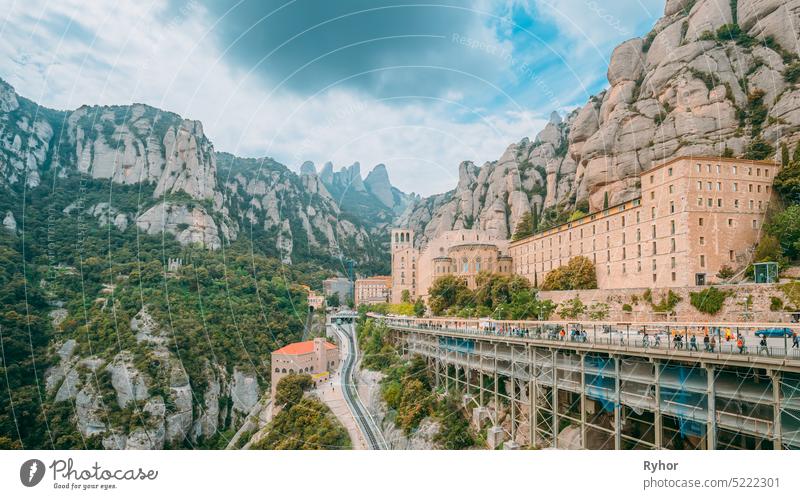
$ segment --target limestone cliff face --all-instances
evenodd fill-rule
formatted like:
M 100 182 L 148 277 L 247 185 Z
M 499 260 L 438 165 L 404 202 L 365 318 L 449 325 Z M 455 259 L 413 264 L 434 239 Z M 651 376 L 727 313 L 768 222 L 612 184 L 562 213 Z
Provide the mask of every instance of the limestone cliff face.
M 216 159 L 212 145 L 203 132 L 202 124 L 197 121 L 182 119 L 177 115 L 139 104 L 131 106 L 97 107 L 84 106 L 69 114 L 67 121 L 67 143 L 74 152 L 78 170 L 99 179 L 109 179 L 121 184 L 151 183 L 156 185 L 153 197 L 182 192 L 197 200 L 213 199 L 216 186 Z
M 389 214 L 358 216 L 359 207 L 346 206 L 346 192 L 373 199 L 379 199 L 366 188 L 357 163 L 334 174 L 330 165 L 318 175 L 312 162 L 304 163 L 299 176 L 270 158 L 250 159 L 217 152 L 205 134 L 201 123 L 142 104 L 127 106 L 84 106 L 74 111 L 55 111 L 44 108 L 16 94 L 12 87 L 0 80 L 0 187 L 7 187 L 9 195 L 19 195 L 23 185 L 33 188 L 40 184 L 42 175 L 49 171 L 61 178 L 78 174 L 118 184 L 147 186 L 135 209 L 118 207 L 114 199 L 86 207 L 78 199 L 64 211 L 92 215 L 100 225 L 112 225 L 121 232 L 131 226 L 152 235 L 167 233 L 182 244 L 197 244 L 214 250 L 237 238 L 241 230 L 254 228 L 265 235 L 258 244 L 274 250 L 284 262 L 290 263 L 296 255 L 352 258 L 361 264 L 382 262 L 386 227 L 391 221 L 391 208 L 404 206 L 404 195 L 389 185 L 373 182 L 373 186 L 387 204 Z M 8 211 L 3 220 L 6 228 L 15 231 L 14 214 Z M 328 186 L 336 187 L 338 196 L 332 196 Z
M 83 437 L 99 436 L 105 449 L 161 449 L 167 446 L 179 446 L 213 436 L 225 426 L 235 427 L 241 424 L 265 392 L 252 372 L 235 366 L 205 365 L 203 379 L 193 381 L 206 387 L 202 397 L 192 393 L 192 385 L 181 360 L 168 350 L 170 335 L 150 316 L 146 307 L 141 309 L 130 322 L 141 349 L 151 359 L 156 359 L 159 369 L 156 380 L 152 370 L 146 373 L 137 368 L 134 353 L 124 350 L 111 357 L 94 356 L 81 358 L 77 354 L 77 342 L 73 338 L 53 347 L 59 361 L 45 373 L 45 388 L 48 396 L 56 402 L 73 401 L 75 405 L 74 424 Z M 110 413 L 119 410 L 132 410 L 136 416 L 126 429 L 118 418 L 109 417 Z M 111 387 L 97 381 L 99 376 L 108 376 Z
M 403 221 L 421 234 L 420 244 L 447 229 L 476 226 L 506 237 L 512 233 L 521 213 L 537 204 L 551 213 L 576 209 L 601 209 L 606 193 L 611 204 L 637 196 L 640 188 L 638 175 L 658 162 L 683 155 L 732 155 L 736 157 L 773 158 L 781 141 L 793 146 L 800 137 L 800 88 L 786 76 L 788 67 L 796 67 L 800 34 L 800 0 L 667 0 L 664 15 L 646 36 L 624 42 L 613 51 L 608 69 L 609 87 L 567 116 L 562 124 L 555 116 L 531 144 L 526 139 L 510 146 L 500 159 L 477 168 L 470 163 L 462 163 L 456 190 L 416 202 Z
M 39 186 L 41 172 L 50 153 L 50 143 L 54 133 L 48 119 L 53 113 L 48 112 L 44 113 L 39 112 L 33 103 L 16 95 L 13 88 L 0 79 L 0 186 L 24 183 L 29 187 Z

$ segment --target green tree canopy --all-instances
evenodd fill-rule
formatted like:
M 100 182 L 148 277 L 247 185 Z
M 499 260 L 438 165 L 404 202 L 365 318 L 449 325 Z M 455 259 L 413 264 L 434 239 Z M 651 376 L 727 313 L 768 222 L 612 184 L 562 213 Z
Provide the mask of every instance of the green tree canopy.
M 595 266 L 592 261 L 585 257 L 581 256 L 577 256 L 570 259 L 568 263 L 549 272 L 546 277 L 542 285 L 542 289 L 547 290 L 566 290 L 593 289 L 597 288 L 597 282 Z

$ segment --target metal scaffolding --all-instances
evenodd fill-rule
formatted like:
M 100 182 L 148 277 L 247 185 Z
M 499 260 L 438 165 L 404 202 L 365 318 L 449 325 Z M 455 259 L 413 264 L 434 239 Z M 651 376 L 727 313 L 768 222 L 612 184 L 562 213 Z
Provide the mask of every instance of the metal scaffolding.
M 800 362 L 753 362 L 732 358 L 700 359 L 677 355 L 662 356 L 649 352 L 620 351 L 615 347 L 566 342 L 555 345 L 533 339 L 456 333 L 452 331 L 390 324 L 404 354 L 425 357 L 432 372 L 437 389 L 455 390 L 463 394 L 465 402 L 483 410 L 494 428 L 502 428 L 506 441 L 518 446 L 601 449 L 800 449 Z

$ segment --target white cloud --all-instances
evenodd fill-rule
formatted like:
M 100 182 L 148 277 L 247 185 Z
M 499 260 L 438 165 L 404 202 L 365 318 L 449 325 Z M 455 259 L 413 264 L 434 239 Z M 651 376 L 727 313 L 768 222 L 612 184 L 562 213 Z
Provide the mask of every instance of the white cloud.
M 480 163 L 498 158 L 509 144 L 524 136 L 534 136 L 546 121 L 503 96 L 503 106 L 477 110 L 464 107 L 468 97 L 455 90 L 446 94 L 447 100 L 412 98 L 379 101 L 339 87 L 307 99 L 282 90 L 271 91 L 260 79 L 229 64 L 215 43 L 213 29 L 199 4 L 189 2 L 185 10 L 165 19 L 165 0 L 154 0 L 148 3 L 60 1 L 15 2 L 2 15 L 0 27 L 0 76 L 14 85 L 19 93 L 51 108 L 72 109 L 84 104 L 126 104 L 140 101 L 203 122 L 205 131 L 218 149 L 245 156 L 269 155 L 295 169 L 307 158 L 318 164 L 330 159 L 340 167 L 360 160 L 364 172 L 377 163 L 386 163 L 393 183 L 402 189 L 430 194 L 451 189 L 456 184 L 458 165 L 463 159 Z M 596 34 L 603 31 L 579 5 L 567 6 L 581 0 L 568 0 L 559 8 L 581 17 L 568 22 L 556 15 L 553 19 L 561 28 L 577 37 L 584 29 Z M 55 21 L 73 17 L 81 24 L 69 29 Z M 499 91 L 487 85 L 485 91 L 488 96 Z M 485 39 L 490 32 L 476 30 Z M 86 39 L 86 33 L 93 34 L 95 39 Z

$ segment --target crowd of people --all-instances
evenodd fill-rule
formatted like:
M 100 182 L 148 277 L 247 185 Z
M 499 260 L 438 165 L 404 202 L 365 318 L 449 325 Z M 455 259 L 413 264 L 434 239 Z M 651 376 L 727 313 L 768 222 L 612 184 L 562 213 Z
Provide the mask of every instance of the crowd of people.
M 699 352 L 702 344 L 702 351 L 711 353 L 720 352 L 727 346 L 726 350 L 744 355 L 749 353 L 746 335 L 739 331 L 735 331 L 728 327 L 723 328 L 710 326 L 695 328 L 671 328 L 667 327 L 655 329 L 644 327 L 635 332 L 639 339 L 640 345 L 645 348 L 668 348 Z M 467 324 L 450 326 L 437 322 L 414 321 L 408 325 L 430 329 L 456 330 L 496 336 L 509 336 L 556 341 L 565 341 L 587 343 L 590 336 L 580 324 L 572 324 L 560 328 L 551 324 L 529 327 L 523 327 L 491 322 L 482 322 L 476 327 Z M 611 326 L 604 325 L 600 327 L 600 338 L 597 337 L 597 328 L 593 328 L 594 343 L 598 341 L 623 345 L 630 340 L 629 332 L 623 333 L 611 330 Z M 772 355 L 766 336 L 760 333 L 757 337 L 757 355 Z M 797 331 L 791 331 L 792 350 L 800 350 L 800 338 Z

